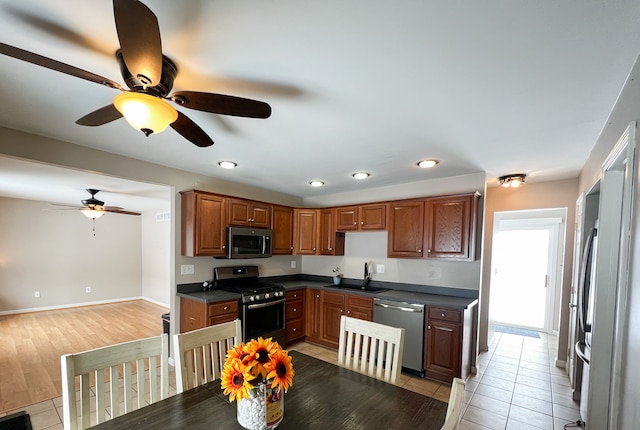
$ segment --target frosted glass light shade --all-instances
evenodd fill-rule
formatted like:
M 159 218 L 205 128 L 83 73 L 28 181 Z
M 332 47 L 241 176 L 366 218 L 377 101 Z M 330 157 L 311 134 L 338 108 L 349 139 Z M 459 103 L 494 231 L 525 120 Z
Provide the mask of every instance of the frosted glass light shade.
M 102 210 L 88 208 L 84 208 L 80 210 L 86 217 L 94 219 L 98 218 L 104 215 L 106 211 Z
M 129 92 L 125 92 L 118 95 L 114 98 L 113 103 L 116 108 L 133 128 L 140 130 L 148 136 L 152 133 L 160 133 L 178 118 L 178 113 L 170 104 L 160 98 L 143 93 Z

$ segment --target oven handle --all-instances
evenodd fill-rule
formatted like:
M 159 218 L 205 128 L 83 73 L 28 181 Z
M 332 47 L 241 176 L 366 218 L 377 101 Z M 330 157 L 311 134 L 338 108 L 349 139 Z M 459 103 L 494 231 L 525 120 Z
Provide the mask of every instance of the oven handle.
M 249 309 L 255 309 L 262 308 L 279 304 L 284 303 L 285 303 L 285 299 L 281 299 L 279 300 L 265 303 L 257 304 L 251 304 L 246 307 Z

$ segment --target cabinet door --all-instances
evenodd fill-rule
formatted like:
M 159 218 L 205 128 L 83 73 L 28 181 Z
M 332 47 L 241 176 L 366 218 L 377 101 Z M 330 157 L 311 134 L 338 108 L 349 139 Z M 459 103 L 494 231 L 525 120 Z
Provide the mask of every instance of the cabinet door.
M 456 259 L 469 259 L 472 255 L 471 245 L 476 245 L 471 236 L 476 234 L 471 231 L 472 207 L 476 207 L 472 203 L 475 198 L 471 195 L 452 197 L 427 199 L 426 204 L 425 237 L 426 257 L 431 258 Z
M 293 209 L 289 207 L 279 206 L 273 206 L 272 225 L 273 229 L 272 248 L 272 254 L 277 255 L 289 255 L 293 253 Z
M 459 376 L 460 370 L 461 332 L 460 325 L 444 321 L 434 320 L 428 320 L 425 349 L 425 370 L 427 373 L 432 372 L 452 378 Z
M 322 339 L 327 342 L 337 347 L 339 343 L 340 329 L 340 320 L 345 308 L 345 298 L 344 294 L 324 291 L 322 293 Z
M 245 226 L 250 226 L 250 202 L 245 200 L 237 199 L 228 199 L 227 205 L 228 207 L 228 222 L 230 225 Z
M 383 204 L 377 204 L 373 205 L 365 205 L 360 208 L 360 230 L 382 230 L 386 229 L 386 211 L 387 205 Z
M 180 323 L 179 332 L 182 333 L 198 329 L 203 328 L 207 325 L 207 309 L 205 303 L 181 297 L 180 300 Z
M 317 340 L 321 338 L 322 320 L 322 314 L 321 291 L 316 289 L 310 289 L 306 302 L 307 303 L 306 310 L 306 335 L 311 338 Z
M 336 209 L 336 229 L 342 231 L 347 231 L 358 230 L 359 225 L 358 213 L 359 209 L 356 205 L 351 207 L 341 207 Z
M 181 235 L 182 255 L 189 256 L 225 256 L 226 244 L 225 232 L 226 228 L 226 199 L 215 195 L 193 191 L 182 193 L 182 224 Z
M 297 255 L 315 255 L 317 250 L 317 210 L 313 209 L 294 209 L 294 253 Z
M 424 201 L 393 202 L 389 204 L 388 257 L 398 257 L 402 258 L 423 256 L 423 235 L 424 213 Z
M 250 209 L 250 222 L 253 227 L 272 229 L 271 218 L 271 212 L 272 208 L 271 205 L 254 202 Z
M 319 253 L 321 255 L 344 255 L 344 248 L 345 234 L 336 231 L 335 224 L 335 209 L 323 209 L 319 211 L 319 244 L 320 248 Z

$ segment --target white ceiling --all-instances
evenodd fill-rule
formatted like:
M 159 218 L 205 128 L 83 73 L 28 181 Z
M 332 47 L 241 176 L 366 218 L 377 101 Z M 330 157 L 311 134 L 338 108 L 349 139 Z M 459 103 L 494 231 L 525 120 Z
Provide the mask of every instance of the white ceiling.
M 493 186 L 498 175 L 525 172 L 530 183 L 576 177 L 588 156 L 640 50 L 640 2 L 629 0 L 482 0 L 385 0 L 177 1 L 144 0 L 158 17 L 164 52 L 180 69 L 173 89 L 215 92 L 262 100 L 272 105 L 272 116 L 266 120 L 226 117 L 180 108 L 215 140 L 214 147 L 197 148 L 170 129 L 148 138 L 121 120 L 95 128 L 77 126 L 76 119 L 111 102 L 118 91 L 0 55 L 0 125 L 139 159 L 303 197 L 307 197 L 484 171 Z M 26 49 L 123 83 L 113 52 L 119 48 L 110 0 L 59 0 L 0 0 L 0 42 Z M 442 163 L 428 171 L 414 166 L 422 158 L 438 158 Z M 234 160 L 240 166 L 230 173 L 216 166 L 220 160 Z M 355 181 L 350 174 L 363 170 L 372 174 L 364 181 Z M 319 190 L 307 184 L 315 178 L 327 182 Z M 9 195 L 6 181 L 0 181 L 0 195 Z M 30 175 L 37 182 L 46 172 Z M 74 195 L 74 202 L 86 197 Z M 88 188 L 88 182 L 75 187 Z

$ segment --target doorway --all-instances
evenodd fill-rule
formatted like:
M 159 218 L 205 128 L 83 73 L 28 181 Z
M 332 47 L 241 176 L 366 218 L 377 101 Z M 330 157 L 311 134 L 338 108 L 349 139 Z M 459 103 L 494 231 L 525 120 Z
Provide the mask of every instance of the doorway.
M 564 248 L 566 209 L 551 209 L 547 210 L 500 212 L 495 214 L 492 253 L 490 319 L 495 325 L 528 329 L 550 333 L 554 331 L 554 319 L 557 314 L 556 304 L 562 281 L 562 260 Z

